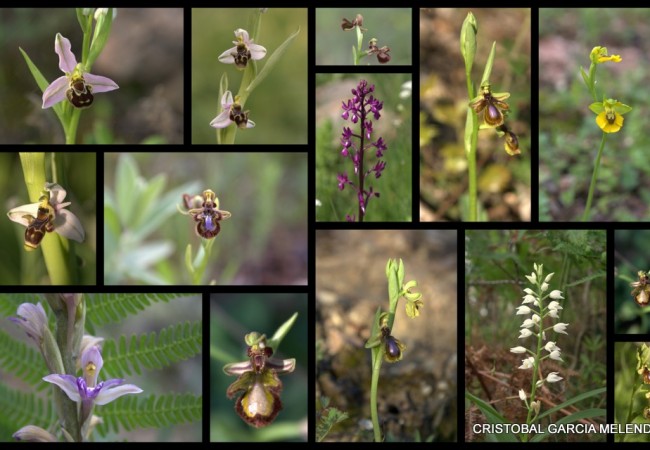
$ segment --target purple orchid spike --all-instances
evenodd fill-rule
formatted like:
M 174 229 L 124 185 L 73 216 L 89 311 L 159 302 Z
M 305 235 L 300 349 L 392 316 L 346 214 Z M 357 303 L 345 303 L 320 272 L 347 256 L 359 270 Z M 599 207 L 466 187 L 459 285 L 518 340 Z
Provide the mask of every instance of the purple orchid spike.
M 67 98 L 76 108 L 85 108 L 90 106 L 93 101 L 93 94 L 111 91 L 120 88 L 113 80 L 106 77 L 95 75 L 85 71 L 82 64 L 78 63 L 71 49 L 70 41 L 58 32 L 55 38 L 55 51 L 59 57 L 59 69 L 66 74 L 54 80 L 43 92 L 43 103 L 42 108 L 46 109 L 62 101 Z

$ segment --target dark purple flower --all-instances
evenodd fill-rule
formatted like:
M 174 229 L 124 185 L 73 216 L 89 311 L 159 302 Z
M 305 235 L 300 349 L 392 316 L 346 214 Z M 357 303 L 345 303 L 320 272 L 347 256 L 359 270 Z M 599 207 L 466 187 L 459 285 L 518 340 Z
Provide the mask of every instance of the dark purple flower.
M 388 149 L 382 137 L 380 137 L 376 142 L 372 144 L 372 145 L 376 147 L 377 150 L 376 155 L 377 158 L 381 158 L 383 156 L 383 152 Z
M 381 174 L 384 169 L 386 165 L 386 162 L 379 160 L 371 170 L 375 172 L 375 177 L 378 179 L 381 175 Z
M 355 174 L 358 174 L 359 172 L 360 158 L 360 153 L 362 152 L 358 152 L 354 154 L 352 158 L 354 164 L 354 168 Z
M 356 220 L 355 215 L 352 215 L 346 214 L 346 221 L 349 222 L 355 222 Z
M 364 120 L 365 134 L 367 139 L 370 139 L 373 128 L 372 123 L 370 120 L 366 120 L 365 122 Z
M 337 175 L 338 183 L 339 190 L 343 190 L 346 184 L 350 183 L 346 173 L 342 174 L 339 174 Z

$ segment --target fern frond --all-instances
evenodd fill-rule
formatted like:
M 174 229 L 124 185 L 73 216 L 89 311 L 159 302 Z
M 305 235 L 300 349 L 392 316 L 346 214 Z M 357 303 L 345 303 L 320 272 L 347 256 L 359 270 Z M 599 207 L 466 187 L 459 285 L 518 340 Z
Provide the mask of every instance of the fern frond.
M 24 426 L 30 424 L 39 426 L 46 429 L 54 423 L 55 417 L 53 403 L 50 399 L 42 399 L 33 392 L 25 393 L 6 386 L 0 383 L 0 423 L 2 428 L 15 431 Z M 8 436 L 6 440 L 10 440 L 12 436 Z
M 104 371 L 114 377 L 121 377 L 132 374 L 134 370 L 140 376 L 142 369 L 162 369 L 172 364 L 189 358 L 201 353 L 202 345 L 202 321 L 180 323 L 164 328 L 158 334 L 154 332 L 131 336 L 127 344 L 127 338 L 123 335 L 119 338 L 119 343 L 115 340 L 109 339 L 104 342 L 102 353 L 104 361 Z
M 142 397 L 135 395 L 128 395 L 101 407 L 96 412 L 104 421 L 97 427 L 97 431 L 102 437 L 111 430 L 115 433 L 119 432 L 120 426 L 125 432 L 138 428 L 161 428 L 201 420 L 202 416 L 202 395 L 169 393 L 161 396 L 151 395 L 147 397 Z
M 118 322 L 132 314 L 136 314 L 144 309 L 153 303 L 162 302 L 167 302 L 175 298 L 186 297 L 193 294 L 144 293 L 140 294 L 102 293 L 104 294 L 86 294 L 88 300 L 86 304 L 86 320 L 90 322 L 95 326 L 99 326 L 107 323 Z
M 23 381 L 31 385 L 36 385 L 38 390 L 44 389 L 47 385 L 46 383 L 40 383 L 43 377 L 47 375 L 48 371 L 42 356 L 36 349 L 29 345 L 15 340 L 11 336 L 0 330 L 0 366 L 3 371 L 12 373 Z

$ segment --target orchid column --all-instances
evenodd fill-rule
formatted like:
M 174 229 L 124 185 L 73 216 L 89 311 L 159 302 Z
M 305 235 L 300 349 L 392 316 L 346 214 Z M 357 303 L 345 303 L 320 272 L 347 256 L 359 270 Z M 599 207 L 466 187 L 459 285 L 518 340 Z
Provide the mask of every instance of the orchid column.
M 554 290 L 547 294 L 550 282 L 554 273 L 549 274 L 543 279 L 543 264 L 534 264 L 534 271 L 525 277 L 535 287 L 524 289 L 525 295 L 521 306 L 517 308 L 517 315 L 532 315 L 522 322 L 519 339 L 526 339 L 532 336 L 538 338 L 532 349 L 523 346 L 519 346 L 509 349 L 512 353 L 529 355 L 518 368 L 524 370 L 532 369 L 532 378 L 529 396 L 524 389 L 520 389 L 519 396 L 524 403 L 528 411 L 526 424 L 530 425 L 535 422 L 540 412 L 541 401 L 535 398 L 536 390 L 545 383 L 553 383 L 562 380 L 558 372 L 550 372 L 541 379 L 537 380 L 541 362 L 548 358 L 562 362 L 561 349 L 557 346 L 555 341 L 547 341 L 547 333 L 553 332 L 565 334 L 568 324 L 559 322 L 548 327 L 544 328 L 544 319 L 548 317 L 559 320 L 559 312 L 563 309 L 558 300 L 563 299 L 561 290 Z M 528 441 L 528 435 L 523 435 L 521 440 Z M 545 301 L 549 298 L 552 300 L 545 306 Z

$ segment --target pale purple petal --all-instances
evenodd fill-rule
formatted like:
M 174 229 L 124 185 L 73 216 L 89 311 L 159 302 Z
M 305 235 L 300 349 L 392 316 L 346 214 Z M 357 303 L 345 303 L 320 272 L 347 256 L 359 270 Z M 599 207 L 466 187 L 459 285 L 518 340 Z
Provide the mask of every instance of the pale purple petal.
M 29 337 L 34 340 L 39 347 L 40 347 L 43 337 L 44 330 L 47 325 L 47 317 L 45 311 L 40 303 L 36 304 L 28 303 L 24 303 L 18 306 L 17 312 L 18 318 L 12 317 L 8 319 L 21 326 Z
M 82 353 L 82 369 L 87 385 L 92 387 L 97 385 L 97 378 L 100 371 L 103 366 L 103 359 L 99 350 L 98 346 L 94 346 L 89 348 Z M 88 368 L 89 364 L 94 365 L 94 368 L 89 373 Z
M 228 375 L 241 375 L 244 373 L 252 371 L 253 367 L 249 359 L 248 361 L 233 363 L 228 364 L 223 367 L 223 371 Z
M 71 45 L 70 41 L 59 33 L 56 34 L 55 41 L 55 51 L 59 57 L 59 67 L 62 72 L 70 74 L 73 72 L 77 64 L 77 60 L 71 50 Z
M 230 64 L 234 64 L 235 60 L 233 54 L 237 53 L 237 47 L 233 47 L 223 52 L 218 58 L 219 61 L 223 63 Z
M 244 43 L 248 45 L 249 41 L 250 43 L 249 35 L 247 31 L 243 29 L 236 29 L 234 33 L 237 38 L 242 40 Z
M 56 437 L 47 431 L 37 426 L 32 425 L 28 425 L 23 427 L 16 432 L 11 436 L 18 441 L 33 442 L 57 442 Z
M 93 94 L 98 93 L 106 92 L 118 89 L 119 87 L 114 81 L 106 77 L 96 75 L 89 73 L 84 73 L 84 78 L 86 82 L 92 86 L 92 90 Z
M 43 93 L 42 97 L 43 101 L 42 108 L 46 109 L 66 99 L 66 92 L 69 87 L 69 80 L 66 76 L 62 76 L 53 81 L 46 89 Z
M 229 110 L 233 103 L 233 98 L 231 92 L 227 90 L 223 95 L 221 101 L 222 109 L 226 110 L 230 111 Z
M 140 388 L 134 385 L 128 384 L 112 388 L 106 388 L 112 380 L 109 380 L 105 382 L 104 386 L 99 394 L 96 398 L 94 402 L 97 405 L 103 405 L 108 403 L 124 395 L 129 394 L 135 394 L 143 392 Z
M 251 54 L 251 59 L 256 60 L 262 59 L 266 54 L 267 51 L 266 51 L 265 47 L 261 46 L 260 45 L 252 43 L 248 45 L 249 50 Z
M 251 128 L 255 127 L 255 122 L 251 120 L 248 120 L 246 126 L 246 128 Z
M 76 402 L 80 402 L 81 398 L 78 387 L 77 382 L 77 378 L 71 375 L 63 374 L 52 374 L 43 378 L 44 381 L 54 384 L 61 388 L 64 392 L 72 401 Z
M 45 190 L 50 191 L 50 203 L 54 206 L 61 204 L 67 195 L 67 191 L 58 184 L 56 183 L 45 183 Z
M 55 232 L 64 237 L 79 242 L 83 242 L 85 238 L 85 232 L 81 223 L 75 214 L 65 209 L 57 210 L 55 221 Z
M 29 221 L 25 216 L 37 217 L 38 212 L 38 208 L 40 203 L 32 203 L 30 204 L 22 205 L 17 207 L 10 210 L 7 214 L 10 220 L 20 224 L 26 227 L 29 225 Z
M 215 128 L 224 128 L 228 126 L 234 122 L 229 118 L 230 114 L 230 110 L 226 110 L 221 113 L 214 119 L 210 122 L 210 126 L 211 126 Z

